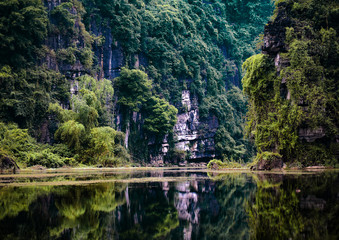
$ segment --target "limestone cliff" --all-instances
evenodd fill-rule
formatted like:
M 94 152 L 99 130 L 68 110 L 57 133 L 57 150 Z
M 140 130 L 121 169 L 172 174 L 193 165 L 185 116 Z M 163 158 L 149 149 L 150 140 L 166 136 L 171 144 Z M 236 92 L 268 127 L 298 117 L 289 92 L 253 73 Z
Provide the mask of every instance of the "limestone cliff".
M 290 66 L 291 66 L 290 59 L 286 58 L 282 58 L 281 55 L 288 52 L 291 47 L 286 41 L 286 28 L 298 28 L 298 21 L 292 18 L 291 13 L 291 6 L 284 2 L 283 2 L 277 6 L 277 10 L 276 17 L 273 22 L 269 22 L 265 28 L 264 35 L 264 44 L 263 42 L 262 52 L 269 55 L 274 59 L 274 63 L 277 71 L 277 74 L 280 75 L 281 71 Z M 325 137 L 326 133 L 324 127 L 320 125 L 315 127 L 316 126 L 307 126 L 309 125 L 306 121 L 302 126 L 298 128 L 298 135 L 300 140 L 310 143 Z M 291 89 L 289 89 L 286 76 L 281 79 L 281 85 L 280 87 L 282 93 L 283 91 L 287 100 L 291 100 Z M 310 104 L 300 98 L 298 105 L 303 107 L 306 111 Z
M 182 91 L 181 106 L 182 111 L 177 114 L 177 122 L 174 128 L 174 141 L 175 149 L 182 152 L 187 160 L 196 161 L 205 161 L 214 158 L 216 155 L 214 138 L 219 126 L 218 120 L 215 116 L 211 115 L 206 119 L 201 119 L 199 112 L 199 108 L 197 100 L 194 96 L 192 98 L 189 90 Z M 165 139 L 160 152 L 159 155 L 152 157 L 151 161 L 155 163 L 163 163 L 169 149 L 169 145 Z
M 337 12 L 331 10 L 338 6 L 338 3 L 327 4 L 309 0 L 307 5 L 286 0 L 277 3 L 273 20 L 266 25 L 263 39 L 262 54 L 251 57 L 245 62 L 244 67 L 247 71 L 243 81 L 244 90 L 250 99 L 250 107 L 249 116 L 250 128 L 259 150 L 257 157 L 260 167 L 264 162 L 273 163 L 269 156 L 274 157 L 277 161 L 294 162 L 304 166 L 319 164 L 335 165 L 339 139 L 338 130 L 338 105 L 334 102 L 338 101 L 338 65 L 337 60 L 339 55 L 338 48 L 338 37 L 336 33 L 338 29 Z M 277 166 L 283 166 L 281 162 Z

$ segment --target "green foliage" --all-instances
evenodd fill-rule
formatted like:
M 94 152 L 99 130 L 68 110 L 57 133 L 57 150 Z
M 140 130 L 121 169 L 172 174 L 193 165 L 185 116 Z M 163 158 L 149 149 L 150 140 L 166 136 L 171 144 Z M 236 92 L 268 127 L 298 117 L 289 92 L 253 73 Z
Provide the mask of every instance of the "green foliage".
M 80 62 L 86 69 L 90 69 L 92 67 L 93 63 L 93 59 L 94 55 L 92 50 L 90 48 L 86 47 L 80 49 L 78 53 L 77 51 L 77 56 Z
M 82 89 L 86 89 L 94 93 L 97 100 L 95 104 L 94 104 L 99 116 L 98 119 L 99 126 L 103 126 L 107 125 L 112 127 L 114 119 L 113 106 L 113 97 L 114 91 L 111 80 L 103 79 L 97 80 L 92 77 L 88 75 L 84 75 L 78 78 L 79 88 Z M 80 96 L 75 96 L 76 98 Z M 80 95 L 82 94 L 80 91 Z
M 0 141 L 1 149 L 17 157 L 20 157 L 22 153 L 27 151 L 34 147 L 34 142 L 33 138 L 29 136 L 27 129 L 21 129 L 16 126 L 18 125 L 12 124 L 8 124 L 8 125 L 2 122 L 0 122 L 0 135 L 1 143 Z
M 72 120 L 76 119 L 77 115 L 74 111 L 70 110 L 64 109 L 57 103 L 54 103 L 49 105 L 48 112 L 51 114 L 55 114 L 57 118 L 58 121 L 62 123 Z
M 159 136 L 163 136 L 169 132 L 172 132 L 174 126 L 177 120 L 176 115 L 178 111 L 175 107 L 171 105 L 163 99 L 155 97 L 151 97 L 147 102 L 146 106 L 144 111 L 146 116 L 144 122 L 144 129 L 151 134 Z
M 211 159 L 207 165 L 207 167 L 208 169 L 219 170 L 231 168 L 241 168 L 243 167 L 240 163 L 233 160 L 229 161 L 227 158 L 225 161 L 223 161 L 216 159 Z
M 254 39 L 263 29 L 264 25 L 268 19 L 273 7 L 270 1 L 263 1 L 259 2 L 250 0 L 238 1 L 215 1 L 207 4 L 199 1 L 188 2 L 184 1 L 161 1 L 157 0 L 124 2 L 118 1 L 86 0 L 82 1 L 87 11 L 85 21 L 88 25 L 92 23 L 92 19 L 97 23 L 111 26 L 113 35 L 122 45 L 127 55 L 131 55 L 140 51 L 146 54 L 151 64 L 148 68 L 155 67 L 164 78 L 160 83 L 163 89 L 170 90 L 166 79 L 172 74 L 175 78 L 182 77 L 194 77 L 200 64 L 205 65 L 208 61 L 220 74 L 222 65 L 217 61 L 223 58 L 218 46 L 227 46 L 229 54 L 239 63 L 254 53 Z M 243 18 L 243 12 L 249 13 L 249 18 Z
M 83 48 L 67 47 L 69 48 L 62 48 L 57 50 L 56 54 L 58 62 L 62 64 L 66 64 L 73 65 L 75 64 L 77 60 L 86 68 L 84 69 L 89 69 L 92 67 L 93 63 L 93 53 L 91 49 L 87 47 Z
M 99 116 L 97 109 L 98 108 L 100 107 L 99 103 L 94 92 L 90 91 L 86 89 L 80 89 L 79 94 L 72 97 L 73 110 L 77 113 L 77 121 L 81 123 L 85 126 L 86 130 L 88 130 L 96 126 L 97 126 L 98 122 L 97 120 Z
M 147 74 L 140 70 L 131 70 L 127 68 L 122 68 L 121 75 L 114 80 L 115 85 L 118 98 L 118 102 L 120 110 L 123 114 L 123 129 L 131 130 L 131 134 L 130 138 L 131 144 L 136 145 L 130 147 L 132 153 L 138 160 L 148 152 L 148 141 L 150 140 L 155 141 L 155 148 L 159 147 L 157 144 L 162 141 L 163 137 L 167 134 L 172 134 L 176 119 L 177 109 L 166 101 L 153 94 L 151 90 L 152 86 L 152 82 L 148 78 Z M 140 124 L 140 119 L 137 120 L 134 116 L 139 113 L 142 114 L 143 121 L 142 129 L 136 125 Z M 142 154 L 138 152 L 140 152 L 145 152 Z
M 0 121 L 0 151 L 5 152 L 7 156 L 15 159 L 20 167 L 38 165 L 42 165 L 48 167 L 60 167 L 66 165 L 74 165 L 76 164 L 75 160 L 71 158 L 72 155 L 69 150 L 65 145 L 59 145 L 51 146 L 47 145 L 39 144 L 29 135 L 27 129 L 22 129 L 18 128 L 16 124 L 6 124 Z
M 278 159 L 280 159 L 283 157 L 278 153 L 271 152 L 265 151 L 263 152 L 258 152 L 258 153 L 252 164 L 257 164 L 255 163 L 263 162 L 268 164 L 272 163 Z
M 151 77 L 152 83 L 142 71 L 135 70 L 127 71 L 123 69 L 119 78 L 116 82 L 119 110 L 125 110 L 125 129 L 131 117 L 131 112 L 139 112 L 145 115 L 145 134 L 149 140 L 154 135 L 161 136 L 171 132 L 171 127 L 174 123 L 176 110 L 167 102 L 179 106 L 181 89 L 189 89 L 204 106 L 206 116 L 217 114 L 222 127 L 219 132 L 227 131 L 231 142 L 235 140 L 237 152 L 228 152 L 227 147 L 228 141 L 222 141 L 222 137 L 218 137 L 218 154 L 227 154 L 236 158 L 247 157 L 251 151 L 248 143 L 239 134 L 242 128 L 242 123 L 243 107 L 231 108 L 225 97 L 225 86 L 229 87 L 231 81 L 237 83 L 239 75 L 236 70 L 246 57 L 254 53 L 254 37 L 260 33 L 272 10 L 272 3 L 268 0 L 260 0 L 261 6 L 255 0 L 214 1 L 210 3 L 195 1 L 143 1 L 67 0 L 56 6 L 47 14 L 42 2 L 37 0 L 0 1 L 1 10 L 0 29 L 0 65 L 2 69 L 0 75 L 1 93 L 0 100 L 0 117 L 5 121 L 13 121 L 18 123 L 20 127 L 27 128 L 37 136 L 42 122 L 46 121 L 48 112 L 55 113 L 60 124 L 72 120 L 84 125 L 88 135 L 92 128 L 100 126 L 113 126 L 113 90 L 107 80 L 99 81 L 95 88 L 81 86 L 82 82 L 95 83 L 87 77 L 79 79 L 80 92 L 71 99 L 72 112 L 49 104 L 58 102 L 67 106 L 69 102 L 68 87 L 63 76 L 42 67 L 31 67 L 44 61 L 53 66 L 57 60 L 56 70 L 69 74 L 76 68 L 94 75 L 94 67 L 97 63 L 92 50 L 101 48 L 104 40 L 102 36 L 95 37 L 88 31 L 98 29 L 111 29 L 114 41 L 122 46 L 126 66 L 137 66 L 139 62 L 145 66 L 138 66 Z M 242 16 L 243 11 L 250 13 L 248 19 Z M 241 97 L 233 101 L 243 105 Z M 55 49 L 50 49 L 42 43 L 50 44 Z M 228 121 L 224 119 L 233 115 Z M 50 39 L 61 39 L 55 42 Z
M 47 13 L 44 8 L 42 1 L 38 0 L 0 0 L 0 7 L 0 68 L 4 65 L 9 65 L 16 69 L 22 68 L 30 64 L 36 59 L 36 55 L 40 49 L 47 35 L 47 21 L 48 23 Z
M 248 128 L 249 134 L 255 138 L 255 142 L 259 151 L 264 151 L 273 149 L 279 152 L 282 151 L 286 154 L 291 154 L 295 148 L 298 139 L 297 128 L 301 121 L 302 112 L 300 107 L 292 104 L 288 101 L 280 97 L 280 87 L 281 78 L 275 76 L 273 64 L 268 56 L 261 54 L 247 59 L 243 66 L 246 71 L 246 73 L 243 79 L 243 90 L 249 97 L 250 108 L 248 114 Z
M 237 143 L 232 137 L 228 131 L 223 127 L 222 127 L 217 130 L 215 137 L 215 141 L 216 143 L 215 147 L 218 152 L 225 156 L 234 158 L 238 160 L 242 159 L 241 158 L 245 153 L 244 145 L 237 145 Z
M 89 27 L 100 24 L 104 27 L 110 27 L 114 38 L 122 47 L 124 53 L 125 65 L 135 68 L 136 56 L 140 69 L 144 70 L 152 80 L 153 91 L 161 96 L 178 108 L 180 107 L 181 93 L 183 89 L 190 90 L 191 94 L 199 99 L 200 113 L 205 118 L 216 113 L 219 121 L 237 147 L 236 153 L 227 150 L 227 143 L 221 141 L 223 137 L 218 138 L 218 155 L 226 154 L 235 158 L 243 157 L 247 160 L 253 152 L 251 144 L 241 136 L 245 106 L 234 108 L 227 103 L 225 87 L 232 89 L 232 83 L 239 85 L 238 79 L 241 74 L 241 70 L 237 70 L 244 60 L 255 53 L 256 37 L 261 32 L 273 9 L 273 4 L 267 0 L 258 1 L 248 0 L 221 1 L 219 0 L 206 3 L 202 1 L 161 1 L 157 0 L 147 1 L 123 1 L 83 0 L 87 12 L 83 18 Z M 139 82 L 141 86 L 132 86 L 133 82 L 123 81 L 116 85 L 118 89 L 119 103 L 124 107 L 138 112 L 142 103 L 147 97 L 136 93 L 142 86 L 143 81 L 139 80 L 135 76 L 135 81 Z M 239 105 L 243 105 L 243 97 L 232 100 L 234 104 L 239 99 Z M 122 78 L 126 74 L 125 70 L 121 70 Z M 248 14 L 247 18 L 242 17 L 244 12 Z M 134 89 L 127 93 L 125 89 Z M 144 86 L 144 93 L 148 86 Z M 146 58 L 146 62 L 141 60 Z M 239 90 L 239 95 L 243 95 Z
M 143 104 L 151 97 L 151 89 L 152 83 L 148 78 L 147 74 L 139 70 L 130 70 L 126 68 L 122 68 L 121 72 L 119 77 L 115 79 L 115 87 L 117 88 L 118 94 L 117 92 L 119 98 L 118 103 L 123 106 L 126 110 L 124 111 L 134 111 L 138 112 Z
M 270 91 L 274 86 L 275 75 L 274 68 L 268 56 L 262 54 L 258 54 L 251 57 L 246 60 L 243 65 L 243 69 L 247 72 L 242 80 L 243 91 L 249 96 L 250 100 L 259 101 L 267 101 L 271 99 L 274 95 L 274 93 Z
M 109 160 L 114 158 L 114 144 L 115 146 L 114 140 L 116 135 L 116 131 L 113 129 L 109 127 L 102 127 L 98 128 L 95 128 L 91 129 L 90 142 L 90 150 L 95 158 L 100 161 L 103 162 L 109 161 Z
M 1 101 L 0 104 L 0 115 L 2 120 L 7 121 L 17 122 L 20 127 L 31 128 L 39 124 L 46 116 L 49 104 L 53 100 L 64 101 L 68 96 L 67 83 L 64 77 L 57 73 L 44 67 L 37 68 L 32 68 L 15 72 L 8 66 L 4 66 L 0 71 L 0 87 L 1 91 L 0 96 Z
M 223 156 L 237 160 L 243 159 L 247 162 L 253 153 L 252 147 L 248 140 L 243 138 L 244 126 L 244 119 L 246 112 L 246 107 L 247 101 L 244 97 L 240 89 L 234 86 L 232 88 L 223 94 L 218 94 L 217 96 L 205 97 L 199 108 L 199 112 L 202 118 L 205 118 L 212 115 L 217 116 L 220 125 L 215 136 L 215 145 L 217 153 L 220 157 Z
M 113 125 L 113 111 L 112 107 L 113 89 L 111 81 L 104 79 L 98 81 L 92 77 L 85 75 L 78 78 L 79 91 L 77 95 L 73 95 L 71 102 L 72 110 L 63 109 L 59 104 L 50 104 L 49 109 L 49 113 L 54 113 L 60 125 L 55 134 L 56 139 L 64 143 L 77 155 L 73 156 L 79 161 L 87 163 L 99 163 L 106 166 L 114 166 L 129 160 L 129 155 L 123 146 L 122 133 L 115 130 L 107 125 Z
M 157 135 L 158 136 L 164 136 L 166 133 L 171 132 L 176 122 L 177 109 L 165 100 L 155 96 L 152 96 L 151 88 L 152 84 L 148 78 L 147 74 L 139 70 L 130 70 L 126 68 L 122 68 L 120 77 L 115 79 L 115 85 L 117 89 L 117 93 L 119 98 L 118 103 L 125 109 L 121 110 L 128 114 L 132 112 L 140 112 L 144 114 L 145 122 L 144 128 L 148 133 Z
M 75 23 L 75 17 L 70 11 L 72 10 L 73 4 L 70 2 L 64 2 L 54 8 L 51 12 L 51 16 L 55 21 L 60 34 L 64 35 L 69 34 L 73 34 L 73 27 Z
M 72 47 L 70 47 L 66 49 L 58 49 L 56 53 L 57 57 L 57 60 L 61 63 L 69 64 L 71 65 L 75 64 L 76 60 L 76 58 L 75 53 L 76 49 Z
M 95 40 L 100 41 L 101 37 L 95 37 L 87 31 L 82 21 L 82 17 L 85 13 L 85 9 L 83 7 L 81 2 L 76 0 L 67 0 L 52 9 L 49 15 L 49 27 L 48 36 L 53 39 L 54 38 L 60 39 L 61 41 L 58 40 L 58 44 L 49 44 L 49 47 L 53 48 L 52 52 L 56 52 L 56 58 L 60 71 L 64 73 L 74 68 L 79 68 L 88 73 L 92 71 L 92 67 L 94 63 L 94 54 L 92 50 L 92 45 Z M 47 55 L 53 55 L 52 53 Z
M 66 165 L 70 166 L 74 166 L 78 163 L 72 158 L 66 158 L 54 153 L 48 148 L 42 150 L 38 152 L 28 152 L 25 156 L 25 162 L 28 166 L 41 165 L 50 168 L 56 168 L 61 167 Z
M 317 166 L 321 165 L 330 166 L 334 167 L 337 162 L 335 157 L 333 154 L 333 152 L 337 151 L 334 149 L 338 149 L 338 145 L 337 143 L 333 143 L 333 149 L 332 149 L 324 144 L 306 143 L 299 143 L 297 146 L 298 156 L 297 154 L 296 161 L 298 162 L 303 166 Z
M 59 139 L 67 144 L 69 148 L 74 149 L 78 151 L 81 147 L 81 142 L 84 141 L 85 132 L 85 128 L 84 125 L 73 120 L 69 120 L 61 125 L 58 129 L 55 134 L 56 139 Z

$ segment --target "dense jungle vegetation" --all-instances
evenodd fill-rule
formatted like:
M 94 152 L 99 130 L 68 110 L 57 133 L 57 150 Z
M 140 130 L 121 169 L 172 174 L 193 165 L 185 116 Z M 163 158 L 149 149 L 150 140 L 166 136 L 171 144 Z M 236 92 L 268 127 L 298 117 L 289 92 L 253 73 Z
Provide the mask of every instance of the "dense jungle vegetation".
M 0 1 L 0 71 L 1 93 L 0 100 L 1 134 L 0 143 L 1 159 L 8 157 L 17 161 L 20 166 L 44 165 L 50 167 L 57 167 L 65 165 L 90 164 L 115 165 L 127 163 L 131 157 L 136 162 L 147 162 L 150 153 L 155 154 L 165 136 L 170 143 L 170 154 L 175 154 L 173 128 L 176 122 L 176 114 L 188 111 L 181 103 L 181 90 L 190 90 L 191 95 L 198 100 L 200 119 L 217 116 L 219 126 L 214 138 L 216 157 L 248 162 L 256 152 L 248 137 L 244 137 L 244 120 L 248 109 L 248 136 L 254 139 L 258 153 L 256 161 L 273 162 L 278 159 L 301 166 L 316 164 L 336 165 L 338 126 L 338 7 L 337 1 L 275 1 L 275 11 L 263 37 L 264 27 L 272 14 L 274 4 L 270 1 L 235 0 L 231 1 L 147 1 L 65 0 L 59 5 L 52 6 L 50 1 L 32 0 Z M 107 39 L 107 29 L 113 38 L 112 42 L 122 49 L 124 68 L 120 69 L 120 77 L 108 80 L 103 78 L 99 53 Z M 265 50 L 265 44 L 277 37 L 283 46 L 278 52 Z M 307 137 L 315 133 L 321 134 L 321 138 L 308 142 Z M 280 25 L 279 33 L 271 34 L 270 29 Z M 263 44 L 263 54 L 255 55 Z M 248 98 L 244 97 L 241 87 Z
M 218 156 L 248 160 L 253 154 L 253 147 L 243 136 L 243 121 L 246 111 L 246 100 L 239 89 L 239 80 L 242 74 L 240 67 L 243 61 L 255 53 L 259 36 L 274 7 L 269 0 L 262 1 L 244 0 L 203 2 L 199 1 L 148 1 L 64 0 L 60 5 L 51 7 L 51 1 L 31 0 L 1 0 L 0 5 L 0 63 L 1 95 L 0 99 L 1 131 L 1 155 L 13 158 L 22 166 L 41 165 L 56 167 L 66 164 L 95 163 L 110 165 L 126 162 L 129 158 L 128 151 L 133 154 L 138 150 L 125 149 L 124 134 L 116 129 L 126 130 L 125 126 L 135 111 L 141 113 L 144 123 L 141 130 L 134 133 L 139 135 L 139 144 L 143 149 L 151 138 L 158 142 L 168 133 L 170 137 L 175 122 L 177 110 L 173 106 L 180 108 L 181 90 L 188 89 L 198 98 L 201 117 L 217 116 L 220 126 L 216 135 L 216 149 Z M 122 70 L 120 77 L 113 81 L 102 79 L 100 67 L 95 51 L 103 45 L 105 38 L 98 30 L 109 28 L 115 41 L 122 46 L 126 68 Z M 116 125 L 114 113 L 117 109 L 127 116 L 121 126 Z M 134 70 L 136 53 L 145 57 L 146 63 L 140 65 L 139 70 Z M 79 84 L 76 94 L 69 94 L 74 82 L 70 80 L 75 73 Z M 144 156 L 142 161 L 147 161 L 148 156 Z

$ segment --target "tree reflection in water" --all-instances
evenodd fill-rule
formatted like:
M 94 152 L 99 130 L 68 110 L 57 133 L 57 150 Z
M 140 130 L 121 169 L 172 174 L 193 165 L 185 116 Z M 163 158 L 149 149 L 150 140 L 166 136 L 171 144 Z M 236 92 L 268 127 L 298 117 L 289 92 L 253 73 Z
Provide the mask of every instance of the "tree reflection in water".
M 247 204 L 247 211 L 249 216 L 250 236 L 251 239 L 337 239 L 339 232 L 339 182 L 338 173 L 325 173 L 318 175 L 294 176 L 272 175 L 268 174 L 255 176 L 257 184 L 257 190 L 251 201 Z
M 339 189 L 338 173 L 327 173 L 315 175 L 288 175 L 231 173 L 223 175 L 211 176 L 209 180 L 205 179 L 173 182 L 133 183 L 104 183 L 81 186 L 0 187 L 0 239 L 320 239 L 336 239 L 339 232 Z M 164 177 L 164 172 L 157 172 L 156 177 Z

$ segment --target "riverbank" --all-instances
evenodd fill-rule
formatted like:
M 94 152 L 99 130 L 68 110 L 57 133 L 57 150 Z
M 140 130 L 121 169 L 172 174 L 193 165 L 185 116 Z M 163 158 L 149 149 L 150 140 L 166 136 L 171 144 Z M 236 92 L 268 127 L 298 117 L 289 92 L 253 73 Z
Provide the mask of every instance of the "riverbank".
M 105 183 L 149 183 L 160 182 L 187 181 L 205 180 L 209 179 L 214 181 L 229 176 L 248 175 L 265 179 L 279 179 L 285 175 L 294 175 L 299 176 L 306 175 L 323 174 L 327 172 L 339 172 L 339 169 L 319 169 L 313 168 L 301 170 L 285 170 L 279 171 L 275 170 L 267 171 L 252 171 L 247 168 L 234 168 L 215 170 L 206 168 L 188 167 L 132 167 L 110 168 L 83 167 L 81 168 L 51 168 L 42 170 L 32 169 L 24 169 L 14 173 L 6 173 L 0 174 L 0 187 L 13 186 L 28 186 L 30 187 L 43 186 L 83 185 Z
M 311 166 L 304 168 L 286 168 L 267 170 L 259 171 L 261 170 L 252 170 L 248 167 L 236 168 L 222 168 L 218 169 L 208 168 L 205 166 L 200 167 L 194 166 L 189 166 L 185 167 L 181 166 L 159 167 L 152 167 L 148 166 L 142 167 L 98 167 L 94 166 L 74 167 L 48 168 L 40 166 L 34 166 L 29 168 L 17 169 L 14 174 L 12 170 L 3 170 L 0 174 L 2 175 L 9 174 L 14 176 L 22 174 L 32 174 L 37 173 L 41 174 L 48 173 L 48 174 L 55 173 L 71 173 L 94 172 L 102 173 L 109 172 L 119 172 L 142 171 L 175 171 L 190 170 L 208 172 L 265 172 L 274 173 L 305 172 L 318 171 L 335 170 L 339 170 L 339 168 L 328 167 L 322 166 Z

